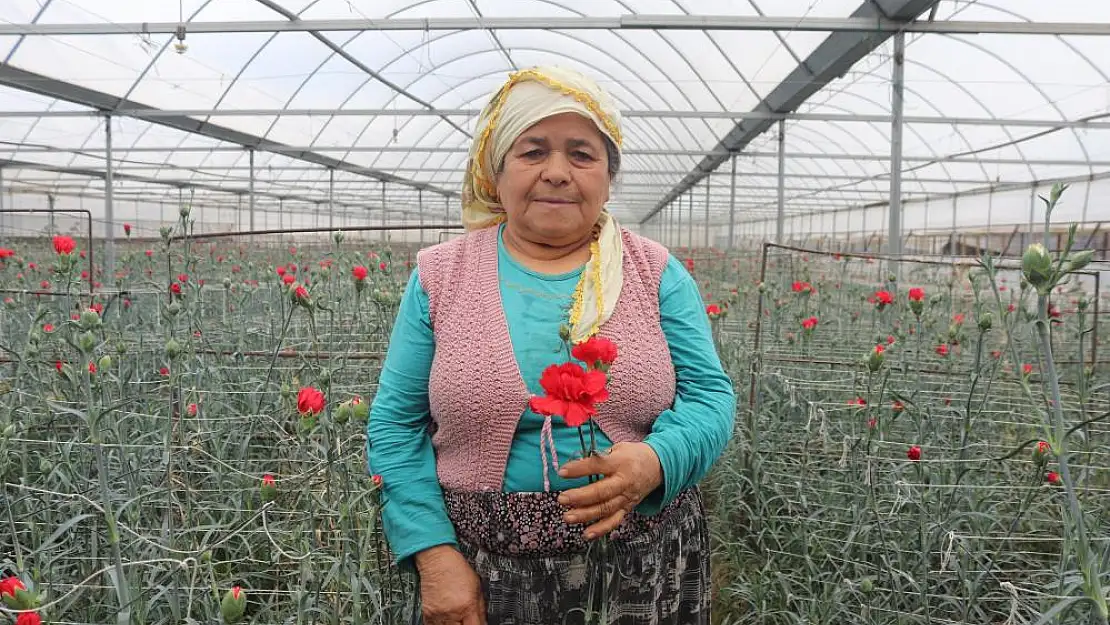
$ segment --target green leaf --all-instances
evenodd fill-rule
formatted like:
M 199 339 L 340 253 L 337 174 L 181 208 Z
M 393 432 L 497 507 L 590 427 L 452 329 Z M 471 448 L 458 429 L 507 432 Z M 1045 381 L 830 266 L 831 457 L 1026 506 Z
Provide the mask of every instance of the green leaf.
M 96 516 L 92 514 L 79 514 L 69 519 L 57 527 L 55 531 L 34 550 L 27 555 L 31 556 L 40 552 L 45 551 L 53 547 L 53 543 L 64 534 L 68 532 L 74 525 L 86 519 Z
M 1033 625 L 1047 625 L 1052 622 L 1058 616 L 1063 616 L 1064 613 L 1074 607 L 1081 602 L 1087 602 L 1092 601 L 1087 597 L 1072 597 L 1064 599 L 1056 604 L 1049 610 L 1041 615 L 1041 617 Z

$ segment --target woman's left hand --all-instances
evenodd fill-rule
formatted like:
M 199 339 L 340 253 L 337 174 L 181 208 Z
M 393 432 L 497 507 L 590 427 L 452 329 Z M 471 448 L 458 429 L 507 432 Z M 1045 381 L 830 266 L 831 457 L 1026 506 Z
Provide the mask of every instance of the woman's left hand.
M 662 484 L 663 476 L 660 461 L 654 450 L 647 443 L 618 443 L 602 454 L 570 462 L 560 468 L 559 475 L 565 478 L 578 478 L 593 475 L 603 475 L 602 479 L 592 484 L 563 492 L 557 501 L 571 509 L 563 516 L 566 523 L 592 523 L 585 530 L 585 540 L 591 540 L 611 533 L 621 522 L 641 501 Z

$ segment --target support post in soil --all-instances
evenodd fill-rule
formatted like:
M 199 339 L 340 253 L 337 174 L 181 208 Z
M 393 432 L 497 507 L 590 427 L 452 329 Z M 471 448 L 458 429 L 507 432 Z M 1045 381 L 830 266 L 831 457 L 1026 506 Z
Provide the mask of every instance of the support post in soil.
M 115 238 L 113 180 L 114 176 L 113 165 L 113 147 L 112 138 L 111 115 L 106 115 L 105 120 L 105 132 L 106 148 L 105 161 L 106 165 L 105 176 L 105 252 L 106 252 L 104 268 L 109 280 L 114 273 L 115 254 L 114 243 Z M 90 271 L 90 281 L 93 275 Z M 90 241 L 90 249 L 93 241 Z
M 785 213 L 785 137 L 784 120 L 780 120 L 778 124 L 778 137 L 777 135 L 778 153 L 777 199 L 776 220 L 776 228 L 775 243 L 783 244 L 783 236 Z
M 892 107 L 893 117 L 891 135 L 890 191 L 889 214 L 888 252 L 892 258 L 888 267 L 890 275 L 899 276 L 899 264 L 897 259 L 902 255 L 902 180 L 904 109 L 905 34 L 901 32 L 895 34 L 893 38 L 894 45 L 892 95 Z
M 730 159 L 730 167 L 731 171 L 730 182 L 730 198 L 728 239 L 728 249 L 733 249 L 735 244 L 734 240 L 735 232 L 736 200 L 736 155 L 734 152 Z

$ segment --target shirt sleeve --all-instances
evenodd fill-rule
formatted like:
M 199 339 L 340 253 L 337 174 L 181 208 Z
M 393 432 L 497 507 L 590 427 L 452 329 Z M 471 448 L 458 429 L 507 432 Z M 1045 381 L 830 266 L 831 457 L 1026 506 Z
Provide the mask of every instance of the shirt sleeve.
M 382 520 L 385 533 L 397 564 L 408 566 L 416 553 L 438 545 L 457 545 L 454 528 L 448 516 L 436 470 L 436 460 L 428 427 L 431 422 L 428 397 L 428 384 L 435 348 L 427 295 L 419 281 L 417 271 L 413 271 L 401 300 L 367 425 L 367 454 L 369 471 L 382 477 Z
M 733 431 L 736 406 L 736 398 L 732 381 L 723 369 L 714 343 L 709 320 L 696 282 L 676 258 L 670 256 L 660 282 L 660 322 L 669 347 L 676 375 L 676 395 L 672 407 L 659 415 L 644 442 L 651 446 L 660 459 L 664 477 L 664 484 L 638 506 L 638 512 L 654 515 L 684 490 L 698 483 L 707 473 L 722 453 Z

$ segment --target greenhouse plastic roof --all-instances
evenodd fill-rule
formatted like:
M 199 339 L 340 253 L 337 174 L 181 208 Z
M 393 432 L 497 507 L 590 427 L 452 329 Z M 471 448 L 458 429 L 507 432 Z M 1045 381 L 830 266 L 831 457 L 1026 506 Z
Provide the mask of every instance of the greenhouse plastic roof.
M 785 210 L 795 215 L 885 202 L 890 190 L 892 32 L 820 31 L 818 22 L 877 12 L 920 20 L 1028 24 L 1110 22 L 1110 3 L 1085 0 L 931 0 L 432 0 L 419 2 L 335 0 L 194 0 L 151 2 L 87 0 L 6 0 L 0 4 L 0 26 L 87 25 L 89 34 L 60 34 L 8 28 L 0 33 L 0 161 L 6 186 L 45 192 L 103 194 L 106 142 L 104 112 L 111 112 L 117 196 L 177 199 L 183 188 L 196 200 L 233 206 L 249 188 L 250 146 L 255 149 L 255 190 L 259 198 L 312 208 L 328 201 L 331 171 L 338 205 L 389 208 L 441 215 L 456 199 L 477 112 L 512 70 L 544 63 L 571 66 L 592 75 L 615 96 L 625 113 L 626 158 L 610 209 L 624 221 L 642 221 L 688 188 L 700 205 L 709 192 L 712 220 L 728 219 L 730 150 L 735 150 L 737 207 L 744 219 L 765 218 L 775 210 L 778 172 L 776 113 L 791 113 L 784 123 Z M 1061 178 L 1101 178 L 1110 166 L 1110 36 L 912 32 L 906 33 L 903 190 L 906 200 Z M 735 28 L 575 27 L 573 19 L 649 15 L 657 22 L 694 14 L 787 20 L 794 28 L 769 31 Z M 401 20 L 367 30 L 252 32 L 259 23 Z M 184 52 L 178 53 L 174 33 L 110 33 L 113 26 L 185 23 Z M 431 19 L 506 19 L 506 28 L 440 28 Z M 412 27 L 412 18 L 428 18 L 428 28 Z M 794 101 L 774 100 L 788 92 Z

